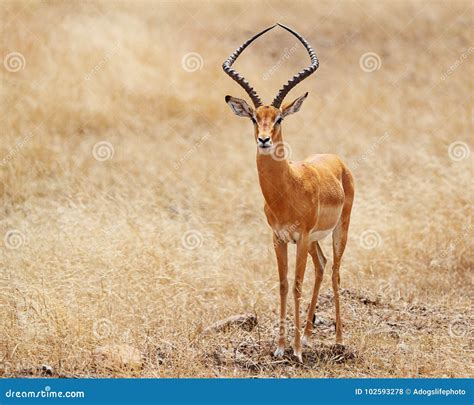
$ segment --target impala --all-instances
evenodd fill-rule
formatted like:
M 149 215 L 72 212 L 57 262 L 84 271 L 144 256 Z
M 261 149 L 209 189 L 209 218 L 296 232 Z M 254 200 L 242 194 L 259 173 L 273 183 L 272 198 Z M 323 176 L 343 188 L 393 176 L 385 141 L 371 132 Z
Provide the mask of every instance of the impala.
M 282 131 L 282 122 L 290 115 L 299 111 L 308 93 L 282 106 L 282 102 L 289 91 L 318 68 L 319 64 L 316 54 L 306 40 L 292 29 L 281 24 L 275 24 L 252 37 L 241 45 L 223 64 L 224 71 L 246 91 L 254 104 L 254 108 L 250 107 L 244 100 L 227 95 L 224 99 L 237 116 L 249 118 L 253 122 L 257 153 L 257 166 L 259 181 L 265 202 L 264 210 L 268 223 L 272 229 L 280 283 L 280 314 L 278 346 L 274 354 L 277 358 L 284 355 L 286 336 L 286 315 L 288 284 L 287 276 L 288 272 L 287 243 L 296 243 L 296 265 L 293 292 L 294 297 L 295 329 L 293 351 L 298 361 L 302 362 L 302 345 L 307 344 L 312 332 L 314 313 L 326 263 L 326 259 L 318 242 L 332 233 L 333 255 L 332 287 L 334 294 L 336 325 L 336 344 L 342 344 L 342 329 L 339 290 L 340 279 L 339 272 L 342 257 L 347 241 L 351 210 L 354 196 L 354 183 L 352 174 L 348 168 L 335 154 L 317 154 L 299 162 L 291 162 L 276 152 L 283 142 Z M 232 68 L 232 64 L 250 43 L 277 25 L 281 26 L 294 35 L 303 44 L 311 59 L 311 65 L 296 75 L 281 88 L 271 105 L 263 105 L 262 101 L 246 79 Z M 311 302 L 308 310 L 303 339 L 301 339 L 300 306 L 302 287 L 308 254 L 312 257 L 316 272 Z

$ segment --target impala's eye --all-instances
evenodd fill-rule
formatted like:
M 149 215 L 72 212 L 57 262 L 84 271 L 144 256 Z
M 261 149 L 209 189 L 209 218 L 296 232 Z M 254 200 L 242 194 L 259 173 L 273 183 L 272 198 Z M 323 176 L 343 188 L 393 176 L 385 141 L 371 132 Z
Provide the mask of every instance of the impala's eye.
M 281 117 L 277 117 L 279 118 L 275 121 L 275 125 L 280 125 L 282 121 L 283 118 Z
M 257 121 L 256 120 L 252 115 L 251 119 L 254 124 L 257 124 Z

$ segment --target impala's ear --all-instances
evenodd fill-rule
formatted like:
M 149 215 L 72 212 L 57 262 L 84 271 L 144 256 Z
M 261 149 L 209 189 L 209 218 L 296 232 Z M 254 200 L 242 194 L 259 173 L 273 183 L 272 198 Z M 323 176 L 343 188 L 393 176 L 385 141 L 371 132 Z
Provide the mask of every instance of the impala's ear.
M 298 112 L 307 96 L 308 96 L 308 92 L 307 92 L 302 96 L 289 103 L 285 104 L 282 108 L 282 113 L 283 117 L 285 117 L 294 113 Z
M 245 100 L 244 100 L 227 95 L 225 98 L 226 103 L 230 106 L 233 112 L 238 116 L 246 117 L 250 117 L 250 119 L 253 115 L 253 109 L 247 104 Z

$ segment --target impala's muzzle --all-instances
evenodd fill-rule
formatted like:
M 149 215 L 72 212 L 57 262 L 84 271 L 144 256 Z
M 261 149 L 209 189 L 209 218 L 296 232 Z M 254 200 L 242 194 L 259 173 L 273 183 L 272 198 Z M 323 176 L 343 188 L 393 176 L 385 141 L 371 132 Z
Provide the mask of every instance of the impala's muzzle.
M 258 147 L 264 149 L 269 148 L 272 146 L 272 142 L 270 137 L 266 136 L 259 136 L 257 140 L 257 143 Z

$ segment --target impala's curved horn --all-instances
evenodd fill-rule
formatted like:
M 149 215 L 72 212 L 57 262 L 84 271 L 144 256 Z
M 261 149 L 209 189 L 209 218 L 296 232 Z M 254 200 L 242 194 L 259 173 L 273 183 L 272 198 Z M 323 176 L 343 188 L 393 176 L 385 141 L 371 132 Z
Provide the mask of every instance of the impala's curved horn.
M 252 100 L 256 108 L 263 105 L 262 101 L 254 89 L 250 85 L 248 81 L 241 75 L 238 72 L 231 68 L 232 65 L 238 57 L 244 50 L 247 46 L 251 44 L 254 40 L 268 31 L 274 28 L 276 24 L 270 27 L 269 27 L 257 34 L 252 37 L 243 43 L 240 47 L 236 49 L 234 53 L 230 55 L 228 59 L 224 62 L 222 66 L 224 71 L 234 80 L 241 85 L 248 94 Z
M 319 66 L 319 62 L 317 57 L 314 51 L 307 41 L 299 34 L 290 28 L 282 24 L 279 23 L 277 24 L 291 33 L 298 38 L 300 42 L 304 45 L 310 57 L 311 61 L 311 65 L 294 76 L 280 89 L 277 95 L 272 102 L 272 106 L 279 108 L 281 105 L 284 99 L 290 90 L 307 77 L 316 71 Z

